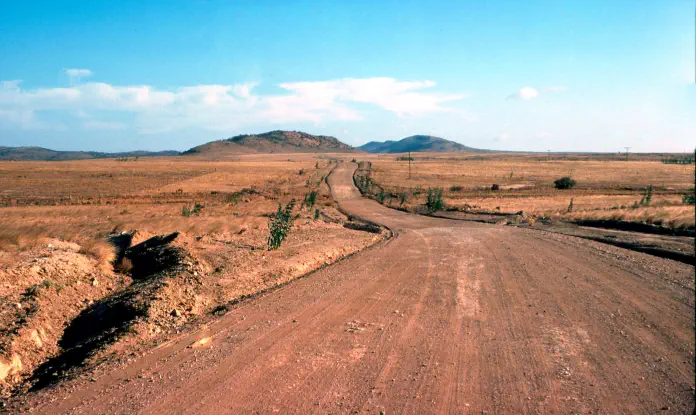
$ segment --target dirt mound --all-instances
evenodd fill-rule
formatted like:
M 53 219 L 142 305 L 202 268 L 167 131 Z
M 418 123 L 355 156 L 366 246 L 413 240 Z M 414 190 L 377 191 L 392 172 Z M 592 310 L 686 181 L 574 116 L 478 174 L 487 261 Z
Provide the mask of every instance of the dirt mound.
M 0 396 L 8 394 L 10 390 L 47 359 L 57 354 L 60 349 L 58 342 L 63 335 L 64 323 L 73 319 L 88 305 L 130 284 L 130 278 L 113 272 L 98 259 L 86 254 L 79 245 L 50 239 L 46 244 L 23 253 L 15 264 L 5 269 L 0 268 L 0 303 L 4 305 L 0 309 Z
M 139 244 L 125 249 L 120 257 L 122 262 L 129 261 L 132 265 L 131 274 L 136 281 L 123 290 L 108 296 L 86 308 L 70 322 L 58 343 L 62 352 L 40 366 L 33 374 L 31 381 L 34 389 L 39 389 L 60 379 L 74 368 L 82 366 L 94 355 L 126 334 L 140 331 L 134 326 L 144 319 L 155 318 L 163 312 L 156 307 L 162 304 L 162 290 L 167 284 L 166 279 L 175 278 L 187 271 L 195 277 L 199 274 L 186 266 L 193 264 L 189 261 L 184 264 L 187 255 L 183 249 L 169 245 L 179 236 L 177 232 L 167 235 L 155 236 Z M 129 232 L 114 235 L 109 239 L 118 243 L 120 249 L 136 232 Z M 174 309 L 168 313 L 179 314 L 178 310 Z M 188 281 L 189 286 L 195 281 Z

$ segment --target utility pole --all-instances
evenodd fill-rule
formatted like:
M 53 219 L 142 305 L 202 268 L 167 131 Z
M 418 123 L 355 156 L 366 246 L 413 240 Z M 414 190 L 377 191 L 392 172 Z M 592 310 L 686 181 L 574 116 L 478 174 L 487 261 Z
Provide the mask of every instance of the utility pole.
M 550 150 L 547 150 L 547 161 L 550 161 Z
M 631 147 L 624 147 L 626 150 L 626 161 L 628 161 L 629 151 Z
M 408 158 L 409 174 L 409 181 L 411 178 L 411 153 L 409 150 L 408 154 Z

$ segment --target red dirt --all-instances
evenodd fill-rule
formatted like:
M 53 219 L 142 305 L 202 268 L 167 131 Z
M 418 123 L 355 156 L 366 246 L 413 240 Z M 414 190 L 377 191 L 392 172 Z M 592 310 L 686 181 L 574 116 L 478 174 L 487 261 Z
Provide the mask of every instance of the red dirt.
M 203 329 L 182 335 L 127 365 L 88 379 L 77 379 L 27 397 L 10 406 L 18 412 L 32 407 L 37 413 L 355 413 L 598 413 L 691 413 L 694 409 L 694 270 L 692 266 L 573 237 L 534 232 L 523 229 L 421 217 L 395 211 L 361 198 L 351 183 L 355 164 L 343 163 L 330 178 L 335 197 L 346 212 L 389 226 L 397 237 L 258 298 L 244 302 Z

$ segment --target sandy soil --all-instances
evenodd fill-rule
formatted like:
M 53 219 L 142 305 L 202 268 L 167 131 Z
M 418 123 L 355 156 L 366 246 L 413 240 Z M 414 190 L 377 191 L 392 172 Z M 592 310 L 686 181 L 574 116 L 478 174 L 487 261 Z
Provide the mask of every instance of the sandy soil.
M 331 177 L 332 187 L 344 210 L 390 227 L 397 237 L 256 299 L 242 303 L 206 327 L 171 339 L 167 344 L 124 365 L 88 378 L 78 379 L 11 403 L 10 411 L 40 413 L 402 413 L 691 413 L 694 409 L 694 267 L 577 238 L 522 229 L 415 216 L 390 209 L 360 197 L 350 178 L 355 166 L 345 162 Z
M 91 355 L 80 373 L 111 359 L 121 359 L 137 351 L 145 351 L 187 327 L 193 327 L 209 313 L 239 299 L 285 283 L 371 245 L 384 236 L 342 227 L 347 217 L 337 210 L 324 179 L 335 166 L 326 155 L 292 154 L 293 159 L 265 157 L 223 163 L 158 159 L 123 162 L 112 160 L 42 163 L 0 163 L 0 206 L 0 214 L 0 302 L 5 306 L 0 309 L 0 399 L 13 392 L 20 393 L 33 382 L 42 365 L 69 353 L 71 348 L 61 344 L 66 330 L 83 312 L 112 303 L 123 293 L 135 290 L 143 316 L 127 323 L 126 334 Z M 159 277 L 157 283 L 135 286 L 127 270 L 113 269 L 114 248 L 105 241 L 110 232 L 137 230 L 133 244 L 157 235 L 180 232 L 173 245 L 186 252 L 187 272 L 173 271 Z M 286 241 L 276 251 L 267 251 L 268 222 L 279 203 L 285 204 L 295 198 L 294 223 Z M 198 202 L 204 206 L 197 215 L 182 216 L 182 209 Z M 303 196 L 316 191 L 316 205 L 302 206 Z M 57 381 L 66 373 L 51 369 Z

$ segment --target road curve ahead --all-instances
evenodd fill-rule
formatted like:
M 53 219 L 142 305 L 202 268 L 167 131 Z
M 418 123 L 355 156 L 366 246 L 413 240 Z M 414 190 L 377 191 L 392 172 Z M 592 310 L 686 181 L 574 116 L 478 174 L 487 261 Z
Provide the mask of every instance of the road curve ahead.
M 342 162 L 329 179 L 335 197 L 347 212 L 386 225 L 394 231 L 395 238 L 263 296 L 241 304 L 205 328 L 173 340 L 125 367 L 98 376 L 94 382 L 77 380 L 29 399 L 28 403 L 41 413 L 245 414 L 250 413 L 454 413 L 458 414 L 543 413 L 690 413 L 694 408 L 694 268 L 688 265 L 575 238 L 510 227 L 476 224 L 416 216 L 392 210 L 360 197 L 351 180 L 356 164 Z

